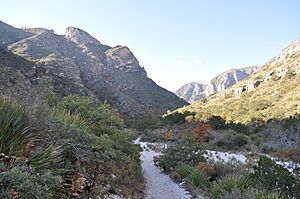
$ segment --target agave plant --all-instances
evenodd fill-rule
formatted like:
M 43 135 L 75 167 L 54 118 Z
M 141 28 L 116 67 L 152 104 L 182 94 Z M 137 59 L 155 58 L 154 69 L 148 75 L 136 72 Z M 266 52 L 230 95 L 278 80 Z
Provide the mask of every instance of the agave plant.
M 28 123 L 26 115 L 23 109 L 17 102 L 6 97 L 2 97 L 0 100 L 0 153 L 4 156 L 14 156 L 18 155 L 23 152 L 30 140 L 31 135 L 29 132 Z

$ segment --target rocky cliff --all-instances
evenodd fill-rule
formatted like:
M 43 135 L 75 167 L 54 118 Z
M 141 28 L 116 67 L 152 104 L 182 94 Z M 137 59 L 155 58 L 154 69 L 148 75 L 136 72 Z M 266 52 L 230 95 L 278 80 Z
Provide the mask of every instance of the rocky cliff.
M 159 86 L 147 76 L 145 69 L 141 67 L 137 59 L 128 47 L 122 46 L 111 47 L 103 44 L 88 33 L 81 29 L 73 27 L 68 27 L 64 35 L 56 35 L 54 31 L 41 28 L 34 28 L 23 30 L 17 29 L 0 21 L 0 41 L 5 52 L 23 59 L 30 63 L 28 69 L 23 69 L 22 74 L 28 79 L 31 84 L 41 84 L 40 79 L 46 76 L 50 79 L 52 90 L 60 95 L 76 94 L 83 95 L 91 95 L 101 101 L 106 101 L 119 110 L 126 119 L 152 114 L 158 115 L 170 110 L 186 105 L 185 101 L 180 99 L 174 94 Z M 10 67 L 13 63 L 6 63 L 6 67 Z M 22 70 L 19 66 L 15 70 Z
M 209 84 L 203 84 L 194 82 L 190 83 L 187 84 L 178 89 L 175 93 L 177 96 L 185 100 L 190 103 L 193 103 L 207 97 L 211 95 L 222 91 L 231 86 L 244 79 L 259 69 L 259 67 L 255 66 L 250 66 L 252 67 L 248 67 L 237 69 L 231 69 L 226 71 L 215 77 L 211 80 Z

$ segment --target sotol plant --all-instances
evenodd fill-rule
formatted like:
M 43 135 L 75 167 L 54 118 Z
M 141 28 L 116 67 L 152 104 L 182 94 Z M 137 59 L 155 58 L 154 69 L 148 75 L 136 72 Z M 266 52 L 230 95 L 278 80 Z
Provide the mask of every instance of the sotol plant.
M 5 97 L 0 99 L 0 153 L 6 156 L 18 155 L 23 152 L 23 150 L 29 142 L 31 135 L 28 130 L 28 125 L 27 118 L 25 112 L 21 106 L 16 102 L 9 98 Z

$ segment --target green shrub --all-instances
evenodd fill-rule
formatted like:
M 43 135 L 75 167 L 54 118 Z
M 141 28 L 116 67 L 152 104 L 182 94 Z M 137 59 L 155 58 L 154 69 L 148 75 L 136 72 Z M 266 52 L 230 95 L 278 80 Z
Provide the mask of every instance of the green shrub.
M 233 137 L 233 145 L 239 147 L 246 145 L 248 142 L 248 140 L 246 136 L 242 134 L 237 134 L 237 135 Z
M 222 148 L 231 149 L 236 149 L 245 145 L 248 143 L 248 137 L 245 135 L 238 133 L 231 129 L 226 129 L 228 130 L 222 130 L 221 134 L 220 132 L 220 137 L 219 137 L 215 139 L 216 145 Z
M 175 112 L 171 114 L 167 115 L 163 117 L 163 121 L 168 124 L 181 124 L 185 122 L 186 120 L 184 119 L 188 116 L 194 116 L 195 114 L 195 113 L 187 111 L 182 113 L 179 112 Z
M 184 178 L 185 178 L 189 176 L 193 170 L 194 168 L 191 166 L 186 164 L 182 164 L 178 167 L 177 171 L 183 179 Z
M 62 180 L 61 177 L 54 176 L 49 172 L 42 174 L 35 173 L 34 170 L 29 169 L 25 167 L 18 168 L 16 167 L 0 174 L 1 190 L 0 196 L 4 198 L 10 198 L 11 191 L 14 191 L 20 194 L 21 198 L 44 199 L 52 198 L 57 190 L 61 189 L 61 184 Z
M 227 193 L 231 193 L 235 190 L 241 190 L 241 192 L 242 192 L 248 188 L 250 186 L 246 177 L 242 176 L 228 175 L 217 181 L 212 183 L 212 186 L 210 190 L 210 194 L 212 198 L 217 199 L 221 199 L 223 194 Z
M 233 191 L 229 192 L 223 192 L 221 196 L 222 199 L 284 199 L 281 195 L 275 192 L 268 192 L 264 190 L 259 190 L 251 188 L 242 191 L 239 189 L 234 189 Z
M 164 171 L 168 172 L 172 171 L 178 166 L 183 163 L 184 164 L 188 164 L 194 166 L 198 163 L 203 161 L 205 160 L 203 156 L 203 146 L 199 143 L 195 143 L 184 141 L 179 143 L 169 146 L 165 153 L 159 157 L 159 164 L 162 168 Z
M 268 191 L 258 191 L 254 192 L 256 199 L 284 199 L 284 197 L 280 194 L 276 192 Z
M 210 161 L 209 163 L 213 168 L 214 172 L 212 176 L 211 177 L 212 180 L 218 180 L 226 176 L 227 175 L 241 175 L 245 173 L 245 169 L 243 164 L 239 162 L 235 159 L 231 159 L 231 160 L 227 162 L 217 161 Z
M 195 168 L 191 171 L 191 172 L 188 177 L 189 180 L 193 185 L 198 187 L 202 189 L 202 190 L 206 190 L 210 187 L 210 183 L 206 175 L 201 171 Z
M 253 185 L 256 185 L 270 191 L 277 191 L 283 194 L 288 198 L 300 198 L 300 184 L 299 179 L 298 179 L 291 173 L 280 165 L 276 164 L 276 162 L 265 156 L 261 156 L 258 161 L 256 165 L 255 164 L 253 168 L 253 172 L 250 176 Z

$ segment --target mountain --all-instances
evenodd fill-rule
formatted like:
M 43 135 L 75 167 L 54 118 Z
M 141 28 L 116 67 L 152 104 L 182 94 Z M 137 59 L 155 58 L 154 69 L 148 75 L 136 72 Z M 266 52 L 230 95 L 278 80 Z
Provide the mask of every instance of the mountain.
M 190 103 L 193 103 L 199 100 L 207 97 L 206 90 L 207 86 L 208 85 L 195 82 L 191 82 L 191 83 L 186 84 L 181 87 L 177 90 L 175 92 L 176 95 L 181 98 Z
M 277 118 L 278 119 L 286 118 L 300 113 L 300 42 L 300 38 L 293 42 L 278 55 L 270 60 L 258 71 L 254 73 L 247 78 L 243 80 L 223 91 L 191 105 L 177 110 L 177 111 L 182 112 L 189 111 L 196 112 L 196 118 L 201 120 L 206 119 L 212 115 L 218 115 L 229 120 L 246 123 L 254 119 L 265 120 Z
M 8 45 L 15 42 L 25 38 L 33 35 L 32 33 L 21 30 L 13 27 L 1 21 L 0 22 L 0 45 L 3 46 Z
M 259 69 L 259 67 L 255 66 L 249 66 L 251 67 L 247 67 L 238 69 L 231 69 L 224 72 L 215 77 L 211 80 L 209 84 L 204 84 L 193 82 L 186 84 L 178 89 L 175 93 L 177 96 L 185 100 L 190 103 L 193 103 L 207 97 L 211 95 L 222 91 L 231 86 L 244 79 Z
M 42 28 L 33 28 L 21 30 L 0 22 L 0 43 L 2 43 L 2 51 L 1 56 L 3 68 L 13 68 L 17 69 L 14 73 L 20 73 L 33 87 L 42 84 L 47 84 L 47 88 L 62 96 L 73 94 L 93 96 L 96 100 L 106 101 L 121 112 L 124 117 L 128 119 L 136 117 L 141 117 L 151 114 L 161 114 L 168 110 L 173 110 L 187 104 L 185 101 L 179 98 L 174 94 L 159 86 L 147 76 L 145 69 L 141 67 L 137 59 L 128 47 L 122 46 L 111 47 L 103 44 L 88 33 L 81 29 L 73 27 L 68 27 L 64 35 L 56 35 L 53 30 L 49 30 Z M 23 68 L 23 62 L 26 62 L 26 68 Z

